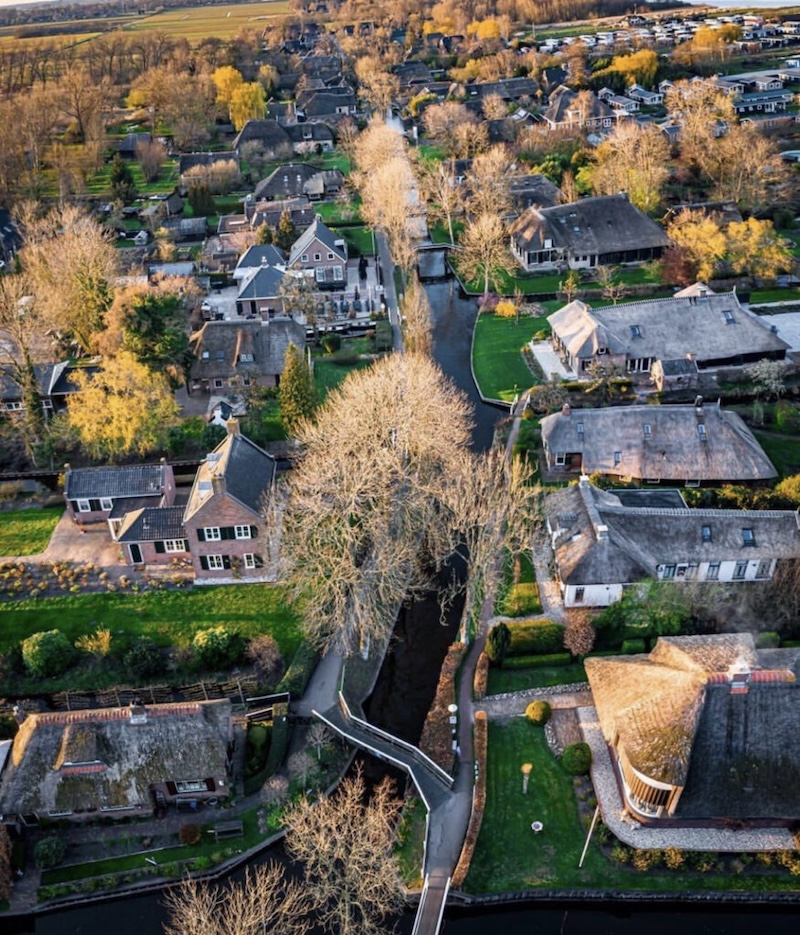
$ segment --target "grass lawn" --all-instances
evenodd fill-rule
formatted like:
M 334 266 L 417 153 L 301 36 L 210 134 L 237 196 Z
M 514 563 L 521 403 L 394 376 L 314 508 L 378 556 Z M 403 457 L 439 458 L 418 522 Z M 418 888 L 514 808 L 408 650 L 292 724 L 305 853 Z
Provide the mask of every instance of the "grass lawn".
M 273 17 L 285 15 L 289 9 L 288 0 L 271 0 L 260 4 L 244 3 L 210 7 L 192 7 L 169 10 L 152 15 L 140 17 L 124 27 L 125 32 L 141 32 L 158 31 L 174 38 L 185 38 L 191 43 L 210 36 L 225 40 L 234 38 L 241 30 L 262 28 Z
M 511 401 L 517 391 L 523 391 L 535 383 L 536 379 L 522 358 L 521 348 L 537 332 L 549 328 L 545 318 L 522 318 L 518 325 L 515 318 L 499 318 L 493 315 L 478 315 L 475 329 L 472 358 L 476 380 L 484 397 Z
M 775 467 L 781 479 L 800 473 L 800 438 L 776 433 L 754 430 L 754 435 Z
M 365 360 L 358 360 L 353 363 L 345 364 L 340 364 L 329 358 L 315 359 L 314 370 L 314 377 L 320 401 L 324 401 L 328 393 L 340 385 L 350 372 L 366 368 L 371 365 L 371 361 Z
M 361 220 L 360 213 L 360 199 L 344 201 L 339 200 L 315 203 L 314 208 L 315 213 L 321 216 L 326 225 L 360 224 Z
M 38 509 L 29 509 L 4 512 L 0 512 L 0 556 L 14 556 L 33 555 L 42 552 L 48 544 L 53 531 L 64 511 L 63 506 Z
M 794 288 L 776 288 L 772 289 L 752 290 L 750 297 L 750 304 L 758 304 L 778 302 L 795 302 L 800 303 L 800 289 Z
M 590 846 L 582 870 L 577 867 L 586 833 L 580 821 L 572 780 L 548 751 L 542 729 L 535 728 L 522 718 L 506 724 L 489 723 L 486 812 L 465 888 L 470 892 L 483 893 L 554 887 L 572 887 L 613 890 L 643 890 L 674 893 L 691 890 L 754 891 L 798 891 L 800 883 L 786 872 L 742 874 L 716 873 L 703 874 L 684 869 L 672 872 L 662 869 L 640 872 L 607 858 L 594 838 Z M 522 795 L 520 767 L 525 761 L 534 764 L 528 794 Z M 533 820 L 541 821 L 544 827 L 541 833 L 535 836 L 529 828 Z
M 187 646 L 198 630 L 219 625 L 231 628 L 246 638 L 265 632 L 271 633 L 278 642 L 285 658 L 290 659 L 301 642 L 298 621 L 287 605 L 285 593 L 281 587 L 265 584 L 247 584 L 194 589 L 190 591 L 157 591 L 142 593 L 96 593 L 48 598 L 38 598 L 0 604 L 0 653 L 5 652 L 35 632 L 52 629 L 56 625 L 72 642 L 102 625 L 111 629 L 114 639 L 146 636 L 163 646 Z
M 490 667 L 487 694 L 500 694 L 556 685 L 582 682 L 586 681 L 586 674 L 583 665 L 579 663 L 559 666 L 534 667 L 518 669 Z
M 363 226 L 354 226 L 350 227 L 341 227 L 333 229 L 335 233 L 344 238 L 351 253 L 358 254 L 365 256 L 371 256 L 375 254 L 374 245 L 374 240 L 371 228 Z
M 426 826 L 426 809 L 423 801 L 415 796 L 408 796 L 405 804 L 395 846 L 395 854 L 399 860 L 401 875 L 406 886 L 413 888 L 418 888 L 422 886 L 421 872 L 424 856 L 424 846 Z

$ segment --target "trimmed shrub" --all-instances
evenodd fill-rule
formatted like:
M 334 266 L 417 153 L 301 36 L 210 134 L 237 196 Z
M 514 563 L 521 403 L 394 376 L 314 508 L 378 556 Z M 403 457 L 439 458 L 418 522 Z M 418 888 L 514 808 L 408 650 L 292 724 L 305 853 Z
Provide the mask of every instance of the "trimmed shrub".
M 562 666 L 572 663 L 572 656 L 567 652 L 559 653 L 539 655 L 528 655 L 516 656 L 506 659 L 504 664 L 505 668 L 517 669 L 522 668 L 540 668 L 554 666 Z
M 526 707 L 525 714 L 528 720 L 535 725 L 544 727 L 551 718 L 552 714 L 551 706 L 548 702 L 541 700 L 537 700 L 532 702 Z
M 321 345 L 327 354 L 332 354 L 340 350 L 342 343 L 341 335 L 334 333 L 329 333 L 324 335 L 321 341 Z
M 644 872 L 648 871 L 660 865 L 662 860 L 662 854 L 660 850 L 656 849 L 634 849 L 632 857 L 631 864 L 636 870 Z
M 229 630 L 222 625 L 197 631 L 192 642 L 197 661 L 202 668 L 215 670 L 228 668 L 241 660 L 244 654 L 245 646 L 244 642 L 238 633 Z
M 532 654 L 536 655 L 558 653 L 563 650 L 563 627 L 559 624 L 546 618 L 535 620 L 515 621 L 508 624 L 511 635 L 511 644 L 510 655 Z
M 489 659 L 484 651 L 479 656 L 475 671 L 473 682 L 473 692 L 475 699 L 479 701 L 484 699 L 488 684 L 488 679 Z
M 58 630 L 54 629 L 33 634 L 22 642 L 21 647 L 23 661 L 27 670 L 34 676 L 45 678 L 60 675 L 73 665 L 77 657 L 77 651 L 67 637 Z
M 134 677 L 145 678 L 158 674 L 164 668 L 160 648 L 151 640 L 147 638 L 139 638 L 133 644 L 124 654 L 122 660 L 125 669 Z
M 780 645 L 780 635 L 774 631 L 766 631 L 756 634 L 755 641 L 756 648 L 778 648 Z
M 198 843 L 202 836 L 202 830 L 199 825 L 192 823 L 182 825 L 179 831 L 179 839 L 182 844 L 187 845 L 194 845 Z
M 782 432 L 793 433 L 797 432 L 800 428 L 800 413 L 794 405 L 788 400 L 779 400 L 775 405 L 774 415 L 776 427 Z
M 501 667 L 505 658 L 509 651 L 511 643 L 511 633 L 508 625 L 501 621 L 494 626 L 489 632 L 485 646 L 485 650 L 490 662 Z
M 590 746 L 584 742 L 576 742 L 566 747 L 562 755 L 561 760 L 563 766 L 568 773 L 576 776 L 588 774 L 592 763 L 592 756 Z
M 622 654 L 642 654 L 646 652 L 646 645 L 644 639 L 627 639 L 622 642 L 621 650 Z
M 457 701 L 456 676 L 468 648 L 465 643 L 455 642 L 448 647 L 448 651 L 441 668 L 435 697 L 426 718 L 419 744 L 419 748 L 443 769 L 450 770 L 454 762 L 449 706 Z
M 34 859 L 37 867 L 42 870 L 52 869 L 62 862 L 66 854 L 67 848 L 63 839 L 55 835 L 51 835 L 38 841 L 34 848 Z
M 669 869 L 674 870 L 680 869 L 684 866 L 686 858 L 684 852 L 676 847 L 669 847 L 664 850 L 663 854 L 665 866 Z

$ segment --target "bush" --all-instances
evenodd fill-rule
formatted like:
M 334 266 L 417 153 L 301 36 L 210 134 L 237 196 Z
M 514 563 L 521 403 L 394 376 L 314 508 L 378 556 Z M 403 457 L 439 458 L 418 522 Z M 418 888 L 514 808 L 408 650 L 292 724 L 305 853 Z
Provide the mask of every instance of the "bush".
M 793 404 L 787 400 L 779 400 L 775 406 L 775 425 L 780 431 L 788 433 L 796 433 L 800 428 L 800 414 Z
M 34 849 L 34 859 L 37 867 L 42 870 L 52 869 L 62 862 L 66 854 L 67 848 L 63 839 L 55 835 L 51 835 L 38 841 Z
M 635 849 L 632 856 L 631 863 L 635 869 L 644 872 L 648 871 L 660 865 L 662 858 L 662 854 L 660 850 L 656 849 Z
M 202 836 L 202 831 L 199 825 L 192 823 L 188 823 L 180 827 L 179 834 L 179 839 L 182 844 L 187 845 L 193 845 L 198 844 Z
M 629 639 L 622 642 L 621 650 L 622 654 L 641 654 L 646 652 L 646 645 L 644 639 Z
M 484 699 L 488 684 L 488 679 L 489 659 L 484 651 L 479 656 L 475 671 L 473 682 L 473 692 L 475 699 L 479 701 Z
M 504 667 L 513 669 L 530 668 L 540 668 L 554 666 L 561 666 L 570 664 L 572 660 L 571 654 L 567 652 L 559 653 L 539 655 L 526 655 L 516 656 L 506 659 Z
M 685 853 L 676 847 L 670 847 L 665 849 L 663 854 L 665 866 L 669 869 L 674 870 L 681 869 L 685 863 Z
M 778 648 L 780 645 L 780 635 L 774 631 L 766 631 L 756 634 L 755 641 L 755 646 L 760 649 L 767 648 Z
M 546 726 L 552 715 L 552 709 L 548 702 L 540 700 L 532 701 L 526 708 L 525 713 L 528 720 L 532 723 L 538 726 Z
M 321 341 L 321 345 L 327 354 L 332 354 L 340 350 L 342 343 L 341 335 L 334 333 L 329 333 L 324 335 Z
M 485 646 L 485 650 L 490 662 L 502 667 L 503 662 L 510 648 L 511 640 L 510 628 L 505 623 L 501 621 L 494 626 L 489 632 Z
M 526 654 L 548 654 L 561 652 L 563 648 L 563 627 L 551 620 L 544 618 L 543 619 L 514 622 L 508 624 L 511 635 L 511 644 L 510 651 L 511 655 Z
M 538 586 L 535 582 L 521 582 L 510 587 L 501 605 L 502 613 L 507 616 L 516 617 L 539 613 L 541 609 Z
M 137 678 L 146 678 L 157 674 L 163 670 L 162 654 L 158 646 L 151 640 L 147 638 L 139 638 L 123 655 L 122 661 L 125 668 L 131 675 Z
M 60 675 L 73 665 L 77 656 L 77 652 L 75 648 L 66 636 L 57 629 L 35 633 L 23 641 L 21 645 L 23 662 L 28 671 L 34 676 L 45 678 Z
M 459 859 L 452 878 L 452 885 L 458 889 L 462 886 L 467 876 L 479 834 L 486 804 L 486 765 L 488 742 L 488 722 L 484 711 L 476 711 L 474 722 L 474 754 L 477 770 L 473 798 L 473 806 L 467 831 Z
M 568 773 L 576 776 L 588 774 L 592 763 L 592 756 L 590 747 L 584 742 L 576 742 L 566 747 L 562 755 L 561 760 L 563 766 Z
M 244 654 L 244 642 L 237 632 L 228 630 L 224 625 L 197 631 L 192 642 L 198 663 L 204 669 L 224 669 L 234 665 L 241 660 Z
M 281 675 L 283 668 L 283 661 L 278 642 L 269 634 L 262 634 L 250 640 L 247 647 L 247 656 L 253 663 L 260 681 L 267 684 L 274 684 Z

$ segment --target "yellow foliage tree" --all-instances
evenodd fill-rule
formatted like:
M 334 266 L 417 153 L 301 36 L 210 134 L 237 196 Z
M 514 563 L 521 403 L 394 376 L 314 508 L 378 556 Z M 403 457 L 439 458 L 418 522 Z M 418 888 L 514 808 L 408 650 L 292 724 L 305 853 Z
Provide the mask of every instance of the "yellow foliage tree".
M 263 85 L 258 82 L 242 83 L 233 89 L 229 106 L 230 116 L 236 130 L 240 131 L 249 120 L 263 119 L 267 114 L 266 97 Z
M 727 242 L 727 259 L 733 272 L 740 274 L 756 275 L 760 278 L 767 280 L 774 279 L 780 271 L 789 269 L 792 261 L 791 253 L 774 229 L 771 220 L 761 220 L 751 217 L 744 221 L 731 223 L 725 231 Z
M 212 75 L 212 79 L 217 91 L 217 102 L 225 105 L 230 109 L 235 93 L 244 83 L 243 76 L 239 71 L 231 66 L 222 66 L 214 71 Z
M 690 210 L 684 210 L 677 215 L 667 228 L 667 234 L 681 250 L 690 264 L 694 267 L 696 279 L 705 280 L 712 278 L 716 266 L 726 254 L 726 238 L 717 221 L 714 217 Z
M 99 372 L 78 371 L 74 378 L 79 390 L 70 397 L 68 412 L 69 425 L 77 432 L 81 442 L 93 457 L 122 456 L 135 453 L 141 456 L 157 448 L 160 444 L 167 429 L 175 422 L 179 409 L 174 399 L 166 375 L 152 371 L 128 352 L 121 352 L 116 357 L 105 360 Z
M 628 85 L 638 83 L 649 87 L 654 83 L 658 69 L 658 55 L 654 50 L 643 49 L 629 54 L 616 56 L 612 60 L 609 70 L 620 74 Z
M 497 19 L 489 18 L 481 21 L 474 21 L 469 24 L 467 28 L 467 33 L 482 41 L 494 39 L 499 39 L 501 34 L 500 25 Z
M 509 300 L 499 301 L 494 310 L 495 315 L 502 318 L 511 318 L 515 317 L 517 310 L 515 303 Z

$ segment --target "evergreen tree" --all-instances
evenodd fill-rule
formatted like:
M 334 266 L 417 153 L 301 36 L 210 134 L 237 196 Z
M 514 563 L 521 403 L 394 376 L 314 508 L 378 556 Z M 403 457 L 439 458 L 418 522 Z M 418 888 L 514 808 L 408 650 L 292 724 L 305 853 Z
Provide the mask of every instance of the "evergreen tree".
M 116 153 L 111 163 L 110 178 L 111 190 L 114 198 L 126 204 L 131 203 L 137 195 L 132 171 L 129 165 L 123 161 L 119 153 Z
M 279 247 L 285 250 L 289 250 L 297 238 L 296 230 L 288 211 L 284 211 L 282 214 L 278 224 L 275 241 Z
M 279 397 L 282 421 L 288 433 L 293 434 L 299 422 L 313 414 L 317 401 L 313 376 L 300 349 L 291 342 L 286 351 L 284 366 L 279 389 Z
M 511 634 L 508 626 L 504 623 L 500 622 L 493 627 L 489 632 L 486 644 L 486 653 L 490 661 L 501 667 L 511 644 Z
M 268 245 L 274 243 L 275 237 L 275 231 L 265 222 L 260 225 L 256 230 L 257 244 L 262 245 Z
M 188 193 L 188 198 L 194 217 L 207 217 L 216 214 L 216 206 L 208 184 L 204 182 L 190 186 Z

